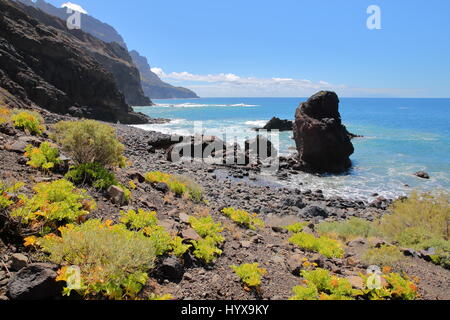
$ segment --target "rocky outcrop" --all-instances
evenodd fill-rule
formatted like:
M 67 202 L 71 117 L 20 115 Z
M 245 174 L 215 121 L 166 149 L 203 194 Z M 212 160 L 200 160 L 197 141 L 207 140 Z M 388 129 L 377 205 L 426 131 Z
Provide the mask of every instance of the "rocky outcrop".
M 323 173 L 323 172 L 338 173 L 342 172 L 350 168 L 352 164 L 350 158 L 354 151 L 347 129 L 342 123 L 339 111 L 339 99 L 335 92 L 322 91 L 309 98 L 307 102 L 302 103 L 296 111 L 294 126 L 294 135 L 300 160 L 302 165 L 302 170 Z
M 110 43 L 115 42 L 124 48 L 127 48 L 126 44 L 122 36 L 111 26 L 89 15 L 82 14 L 82 22 L 81 26 L 82 30 L 105 42 Z M 67 8 L 58 8 L 51 4 L 43 0 L 16 0 L 30 6 L 32 6 L 41 10 L 49 14 L 60 18 L 61 19 L 65 20 L 71 15 L 67 13 Z
M 293 121 L 289 120 L 283 120 L 279 118 L 275 117 L 274 117 L 261 129 L 267 130 L 271 130 L 288 131 L 292 131 L 293 129 Z
M 183 98 L 200 98 L 194 92 L 186 88 L 180 87 L 176 87 L 162 81 L 156 74 L 152 72 L 149 64 L 146 57 L 142 56 L 136 51 L 132 50 L 130 54 L 135 64 L 139 70 L 141 75 L 142 87 L 145 94 L 149 97 L 153 99 L 160 99 Z
M 147 106 L 152 104 L 151 100 L 145 96 L 141 85 L 139 72 L 132 60 L 123 42 L 115 42 L 105 41 L 108 39 L 121 39 L 120 35 L 110 36 L 106 35 L 99 37 L 99 30 L 107 32 L 101 22 L 87 15 L 82 15 L 81 27 L 84 32 L 78 30 L 68 31 L 66 24 L 66 20 L 69 15 L 65 13 L 65 9 L 61 8 L 59 9 L 42 1 L 38 1 L 35 5 L 29 6 L 23 6 L 24 11 L 31 16 L 44 24 L 69 33 L 77 37 L 86 51 L 92 57 L 114 76 L 118 88 L 125 97 L 125 101 L 130 105 L 137 106 Z M 63 20 L 53 19 L 54 15 Z M 29 1 L 22 0 L 23 3 Z M 115 31 L 111 26 L 110 28 Z
M 114 53 L 113 47 L 79 30 L 68 31 L 64 21 L 29 6 L 5 0 L 0 0 L 0 85 L 6 92 L 27 104 L 34 104 L 51 111 L 62 114 L 68 113 L 77 116 L 113 122 L 132 123 L 138 124 L 147 123 L 149 119 L 143 115 L 132 112 L 123 95 L 119 90 L 114 76 L 94 58 L 92 52 L 97 50 L 113 57 Z

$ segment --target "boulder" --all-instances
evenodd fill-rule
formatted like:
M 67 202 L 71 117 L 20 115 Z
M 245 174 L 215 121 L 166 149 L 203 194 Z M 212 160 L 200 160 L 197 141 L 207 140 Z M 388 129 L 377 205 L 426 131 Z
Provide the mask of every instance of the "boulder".
M 169 256 L 162 261 L 161 265 L 158 269 L 159 272 L 161 276 L 165 279 L 167 279 L 173 281 L 178 281 L 182 279 L 184 274 L 184 269 L 183 265 L 180 260 L 175 257 L 171 256 Z
M 55 281 L 57 275 L 56 271 L 57 267 L 50 264 L 36 263 L 38 264 L 32 264 L 20 270 L 10 281 L 7 286 L 7 297 L 13 300 L 43 300 L 55 298 L 61 295 L 63 285 Z
M 339 111 L 339 99 L 335 92 L 321 91 L 308 99 L 308 101 L 301 104 L 296 111 L 293 131 L 298 153 L 299 160 L 302 162 L 304 171 L 316 172 L 321 173 L 327 172 L 332 173 L 340 173 L 349 169 L 352 164 L 350 158 L 354 151 L 354 148 L 346 128 L 342 123 Z
M 311 206 L 307 208 L 306 208 L 303 213 L 305 216 L 312 217 L 316 217 L 327 218 L 329 215 L 328 211 L 326 209 L 316 206 Z
M 172 135 L 165 134 L 157 132 L 152 132 L 148 142 L 149 146 L 150 146 L 156 149 L 166 149 L 180 142 L 181 138 L 180 136 Z
M 124 190 L 118 186 L 113 185 L 108 188 L 107 192 L 112 202 L 115 204 L 121 205 L 126 204 L 127 200 L 126 199 Z
M 27 143 L 23 141 L 18 140 L 12 143 L 13 144 L 6 145 L 6 150 L 17 153 L 21 154 L 25 153 L 25 150 L 28 144 Z
M 19 271 L 23 268 L 27 266 L 28 260 L 28 258 L 24 255 L 20 253 L 16 253 L 11 256 L 11 269 L 14 271 Z
M 279 118 L 275 117 L 271 119 L 262 129 L 267 130 L 271 130 L 288 131 L 292 131 L 293 129 L 293 121 L 289 120 L 283 120 Z
M 415 176 L 416 176 L 422 179 L 430 179 L 430 175 L 427 172 L 421 171 L 417 172 L 416 171 Z

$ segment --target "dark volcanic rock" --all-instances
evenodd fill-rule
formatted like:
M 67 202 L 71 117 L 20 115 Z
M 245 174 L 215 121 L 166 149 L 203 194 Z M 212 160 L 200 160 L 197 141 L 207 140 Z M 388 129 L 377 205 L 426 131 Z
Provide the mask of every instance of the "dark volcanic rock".
M 131 62 L 123 59 L 122 52 L 118 45 L 106 43 L 80 30 L 68 31 L 65 21 L 34 8 L 12 1 L 0 0 L 0 87 L 29 105 L 35 104 L 53 112 L 61 114 L 71 113 L 79 116 L 112 122 L 132 123 L 139 124 L 148 122 L 149 118 L 141 114 L 132 112 L 117 84 L 122 82 L 131 87 L 133 81 L 139 83 L 138 72 Z M 123 91 L 127 92 L 129 88 L 122 87 Z
M 33 264 L 26 267 L 21 270 L 12 278 L 7 287 L 7 296 L 13 300 L 42 300 L 54 298 L 60 295 L 62 291 L 62 287 L 61 283 L 56 282 L 57 273 L 56 273 L 53 265 L 38 263 L 40 264 Z
M 423 179 L 430 179 L 430 175 L 427 172 L 421 171 L 417 172 L 416 171 L 415 176 L 416 176 Z
M 262 129 L 267 130 L 271 130 L 288 131 L 292 131 L 293 129 L 293 121 L 287 120 L 283 120 L 276 117 L 272 118 Z
M 304 210 L 304 215 L 308 216 L 309 217 L 319 217 L 326 218 L 330 215 L 329 214 L 327 210 L 320 207 L 314 206 L 310 206 Z
M 181 280 L 184 274 L 184 269 L 183 265 L 180 261 L 180 260 L 174 257 L 170 256 L 170 257 L 165 258 L 162 263 L 158 270 L 161 276 L 166 279 L 174 281 L 178 281 Z
M 294 125 L 294 138 L 296 142 L 299 157 L 303 164 L 303 168 L 305 171 L 338 173 L 349 169 L 351 165 L 350 155 L 354 153 L 354 148 L 352 144 L 346 128 L 342 123 L 339 111 L 339 100 L 337 95 L 333 92 L 322 91 L 309 98 L 307 102 L 301 104 L 297 110 Z

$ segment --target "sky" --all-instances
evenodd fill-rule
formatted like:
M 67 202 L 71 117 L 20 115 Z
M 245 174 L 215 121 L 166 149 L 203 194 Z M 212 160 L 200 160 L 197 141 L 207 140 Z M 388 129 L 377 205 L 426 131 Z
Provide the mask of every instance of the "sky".
M 130 1 L 90 0 L 72 0 L 91 15 L 115 27 L 122 36 L 130 49 L 135 49 L 148 58 L 153 71 L 168 83 L 190 88 L 203 97 L 304 97 L 321 90 L 334 90 L 342 97 L 450 97 L 450 1 L 446 0 L 276 0 L 134 0 Z M 373 15 L 366 12 L 370 5 L 377 5 L 380 10 L 381 29 L 368 29 L 367 20 Z M 58 7 L 67 1 L 46 0 Z

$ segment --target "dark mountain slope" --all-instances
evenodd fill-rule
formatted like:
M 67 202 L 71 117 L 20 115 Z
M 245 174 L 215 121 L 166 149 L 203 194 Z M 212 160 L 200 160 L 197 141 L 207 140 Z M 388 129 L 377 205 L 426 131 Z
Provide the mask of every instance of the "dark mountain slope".
M 59 29 L 64 32 L 69 32 L 81 41 L 85 43 L 85 47 L 91 56 L 95 59 L 114 75 L 119 90 L 124 94 L 126 102 L 131 105 L 151 105 L 152 103 L 148 97 L 146 97 L 142 89 L 139 71 L 135 66 L 126 48 L 122 38 L 113 28 L 87 15 L 82 15 L 82 33 L 77 30 L 69 31 L 65 22 L 68 16 L 64 8 L 59 9 L 44 1 L 40 0 L 35 3 L 29 0 L 20 0 L 20 2 L 26 4 L 23 8 L 29 15 L 45 24 L 53 27 Z M 58 19 L 54 19 L 55 16 L 64 20 L 64 24 Z
M 176 87 L 162 81 L 156 74 L 151 71 L 150 66 L 146 58 L 142 56 L 136 51 L 132 50 L 130 54 L 135 64 L 139 70 L 141 75 L 142 87 L 146 95 L 154 99 L 186 98 L 198 98 L 196 93 L 186 88 L 180 87 Z
M 79 30 L 69 32 L 64 30 L 65 22 L 31 7 L 7 0 L 0 0 L 0 87 L 27 103 L 34 103 L 46 109 L 61 114 L 70 113 L 74 115 L 114 122 L 131 123 L 148 123 L 148 118 L 141 114 L 133 113 L 131 108 L 127 104 L 123 95 L 119 90 L 113 75 L 109 72 L 93 57 L 105 53 L 113 55 L 117 48 L 107 44 Z

